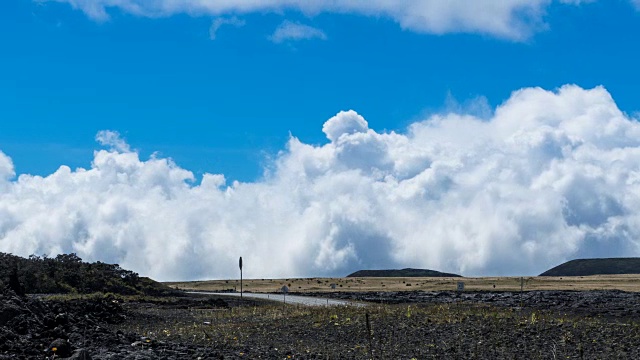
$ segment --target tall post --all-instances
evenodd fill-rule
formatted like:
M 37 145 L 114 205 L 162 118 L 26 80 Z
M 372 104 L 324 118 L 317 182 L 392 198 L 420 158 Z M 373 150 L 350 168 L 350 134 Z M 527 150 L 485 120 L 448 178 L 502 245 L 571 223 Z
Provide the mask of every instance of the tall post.
M 522 309 L 523 305 L 523 295 L 524 279 L 522 276 L 520 279 L 521 290 L 520 293 L 520 306 Z
M 241 301 L 242 301 L 243 293 L 243 284 L 242 269 L 242 265 L 243 265 L 242 261 L 242 257 L 239 258 L 240 277 L 241 297 Z

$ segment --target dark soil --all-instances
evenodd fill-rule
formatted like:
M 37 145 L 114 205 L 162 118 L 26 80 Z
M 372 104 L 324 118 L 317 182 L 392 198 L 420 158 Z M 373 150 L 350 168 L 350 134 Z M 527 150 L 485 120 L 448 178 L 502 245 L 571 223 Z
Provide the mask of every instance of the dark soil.
M 338 298 L 376 302 L 370 306 L 319 308 L 288 306 L 234 299 L 216 299 L 200 296 L 178 298 L 128 299 L 100 296 L 71 300 L 47 300 L 19 297 L 5 289 L 0 298 L 0 359 L 52 359 L 56 347 L 56 358 L 63 358 L 75 353 L 75 359 L 403 359 L 613 359 L 640 358 L 640 319 L 635 308 L 640 300 L 640 294 L 613 291 L 581 292 L 527 292 L 520 298 L 520 293 L 455 293 L 451 292 L 335 293 L 329 295 Z

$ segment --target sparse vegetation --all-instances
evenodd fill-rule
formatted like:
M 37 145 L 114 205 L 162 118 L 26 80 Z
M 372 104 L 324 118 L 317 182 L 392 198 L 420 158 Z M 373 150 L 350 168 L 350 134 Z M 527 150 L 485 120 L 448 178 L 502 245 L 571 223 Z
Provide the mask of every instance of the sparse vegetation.
M 527 291 L 523 294 L 503 289 L 519 289 L 521 278 L 462 278 L 470 289 L 498 288 L 490 292 L 424 291 L 438 286 L 452 290 L 459 278 L 381 278 L 248 280 L 251 291 L 276 290 L 287 283 L 307 292 L 316 287 L 323 291 L 306 294 L 370 302 L 367 307 L 307 307 L 235 298 L 200 296 L 149 296 L 149 289 L 166 289 L 149 279 L 141 278 L 117 265 L 84 263 L 74 254 L 52 258 L 32 256 L 27 260 L 2 253 L 0 265 L 3 325 L 0 329 L 0 359 L 13 358 L 18 354 L 32 358 L 59 355 L 60 347 L 53 351 L 52 344 L 59 340 L 69 344 L 71 350 L 87 349 L 94 359 L 131 358 L 141 357 L 163 359 L 186 358 L 216 359 L 223 358 L 334 359 L 427 359 L 454 358 L 477 359 L 563 359 L 640 358 L 640 314 L 633 308 L 640 300 L 640 294 L 620 291 Z M 524 278 L 525 290 L 560 284 L 577 288 L 586 284 L 638 284 L 637 277 L 618 276 L 602 278 Z M 45 297 L 18 297 L 10 288 L 18 287 L 27 292 L 41 292 L 41 284 L 52 284 L 58 295 Z M 182 288 L 211 286 L 212 282 L 171 284 Z M 236 280 L 219 280 L 215 285 L 229 289 Z M 388 291 L 362 291 L 387 286 Z M 94 284 L 102 284 L 99 292 L 93 294 Z M 331 289 L 329 284 L 335 284 L 340 290 Z M 31 283 L 25 272 L 32 272 Z
M 336 284 L 336 287 L 356 291 L 406 291 L 406 283 L 412 283 L 411 290 L 434 291 L 450 291 L 455 290 L 458 281 L 464 281 L 466 291 L 520 291 L 520 277 L 478 277 L 476 278 L 325 278 L 310 282 L 300 281 L 296 283 L 301 288 L 297 290 L 302 293 L 313 292 L 332 292 L 331 284 Z M 594 276 L 564 277 L 524 277 L 524 290 L 619 290 L 640 292 L 640 275 L 598 275 Z M 207 281 L 179 282 L 164 283 L 170 287 L 194 291 L 222 291 L 233 290 L 233 286 L 228 283 L 235 280 L 211 280 Z M 281 279 L 262 280 L 258 279 L 245 279 L 244 283 L 250 285 L 253 292 L 277 292 L 286 282 Z
M 42 256 L 31 255 L 28 259 L 5 253 L 0 253 L 0 280 L 8 284 L 17 294 L 60 294 L 71 293 L 86 294 L 98 292 L 132 295 L 166 295 L 176 293 L 176 291 L 162 284 L 145 277 L 141 277 L 135 272 L 123 269 L 117 264 L 108 264 L 100 262 L 90 263 L 84 262 L 75 254 L 60 254 L 53 258 Z
M 546 310 L 509 308 L 484 304 L 459 302 L 447 304 L 377 305 L 362 308 L 354 307 L 332 307 L 318 308 L 286 306 L 264 303 L 249 303 L 224 310 L 214 308 L 202 309 L 177 309 L 164 307 L 138 308 L 122 327 L 123 332 L 133 331 L 156 341 L 186 343 L 232 358 L 353 359 L 426 359 L 433 358 L 502 359 L 633 358 L 639 356 L 640 326 L 637 322 L 612 321 L 600 318 L 569 315 Z

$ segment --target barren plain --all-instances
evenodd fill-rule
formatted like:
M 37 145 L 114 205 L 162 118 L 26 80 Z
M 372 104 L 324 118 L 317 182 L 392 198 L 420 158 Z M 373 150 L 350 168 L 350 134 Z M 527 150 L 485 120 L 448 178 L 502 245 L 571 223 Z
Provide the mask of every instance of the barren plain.
M 464 282 L 465 291 L 521 291 L 521 281 L 523 280 L 523 290 L 527 291 L 540 290 L 618 290 L 636 292 L 640 292 L 640 274 L 632 275 L 605 275 L 562 277 L 450 277 L 418 278 L 413 277 L 403 278 L 303 278 L 277 279 L 243 279 L 243 291 L 260 292 L 277 292 L 285 285 L 293 292 L 377 291 L 410 291 L 414 290 L 431 291 L 451 291 L 456 290 L 458 282 Z M 223 280 L 193 281 L 187 282 L 168 282 L 164 284 L 178 289 L 194 291 L 227 291 L 231 290 L 240 291 L 240 279 L 227 279 Z M 331 284 L 337 284 L 333 290 Z

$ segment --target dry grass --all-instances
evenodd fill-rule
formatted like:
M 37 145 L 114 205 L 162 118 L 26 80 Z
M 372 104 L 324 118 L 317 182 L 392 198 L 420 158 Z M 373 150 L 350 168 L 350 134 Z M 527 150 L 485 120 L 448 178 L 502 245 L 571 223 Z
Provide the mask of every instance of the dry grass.
M 319 278 L 275 279 L 244 279 L 243 284 L 244 291 L 259 292 L 276 292 L 284 285 L 288 286 L 292 292 L 332 292 L 330 284 L 336 284 L 336 291 L 407 291 L 414 290 L 437 291 L 455 290 L 458 281 L 465 282 L 465 290 L 472 291 L 520 291 L 520 277 L 475 277 L 473 278 Z M 524 290 L 621 290 L 635 292 L 640 292 L 640 275 L 599 275 L 579 277 L 524 277 Z M 240 290 L 240 280 L 218 280 L 179 282 L 169 282 L 165 284 L 175 288 L 200 291 L 222 291 L 232 289 Z

